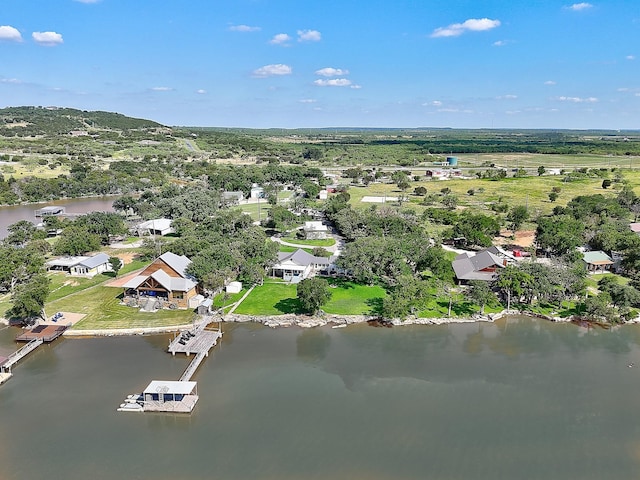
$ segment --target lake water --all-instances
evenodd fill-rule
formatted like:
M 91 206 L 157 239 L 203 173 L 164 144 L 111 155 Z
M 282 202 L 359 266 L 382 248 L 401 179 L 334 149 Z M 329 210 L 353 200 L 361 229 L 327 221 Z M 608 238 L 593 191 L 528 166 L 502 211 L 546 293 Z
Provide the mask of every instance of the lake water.
M 14 377 L 0 388 L 0 479 L 28 479 L 315 479 L 506 479 L 636 479 L 640 468 L 640 426 L 637 413 L 640 396 L 640 327 L 630 326 L 607 332 L 516 317 L 496 324 L 403 327 L 390 329 L 356 326 L 340 329 L 270 329 L 257 325 L 226 325 L 223 341 L 197 371 L 200 400 L 192 416 L 115 412 L 126 394 L 141 391 L 151 379 L 178 379 L 189 360 L 166 353 L 168 336 L 120 338 L 65 339 L 41 348 L 14 369 Z M 15 329 L 0 331 L 0 355 L 14 348 Z
M 66 213 L 73 213 L 84 214 L 96 211 L 105 212 L 114 212 L 112 204 L 119 196 L 107 196 L 101 197 L 74 199 L 54 200 L 49 202 L 24 205 L 4 206 L 0 206 L 0 240 L 8 235 L 7 227 L 21 220 L 27 220 L 37 224 L 41 220 L 35 218 L 34 211 L 43 207 L 50 205 L 61 205 L 66 207 Z

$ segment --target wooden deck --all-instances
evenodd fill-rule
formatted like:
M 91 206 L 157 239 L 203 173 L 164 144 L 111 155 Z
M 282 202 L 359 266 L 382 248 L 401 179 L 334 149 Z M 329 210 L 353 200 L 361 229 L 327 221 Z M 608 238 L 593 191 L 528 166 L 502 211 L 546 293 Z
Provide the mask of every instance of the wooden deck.
M 174 355 L 177 353 L 184 353 L 188 356 L 192 353 L 198 354 L 201 353 L 207 353 L 212 347 L 216 345 L 218 340 L 223 334 L 219 331 L 202 330 L 194 334 L 196 336 L 190 336 L 188 340 L 184 341 L 184 344 L 180 343 L 181 338 L 184 339 L 187 334 L 183 333 L 175 338 L 169 345 L 169 352 Z
M 36 339 L 40 339 L 44 342 L 49 343 L 61 336 L 68 327 L 69 326 L 55 325 L 39 325 L 28 331 L 16 337 L 15 341 L 28 342 Z

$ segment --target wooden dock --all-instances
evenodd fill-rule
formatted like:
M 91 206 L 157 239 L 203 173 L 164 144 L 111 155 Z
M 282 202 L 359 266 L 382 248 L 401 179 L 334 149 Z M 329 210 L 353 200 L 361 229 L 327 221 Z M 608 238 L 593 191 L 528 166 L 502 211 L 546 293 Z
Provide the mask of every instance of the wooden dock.
M 44 343 L 43 338 L 34 338 L 25 345 L 12 354 L 4 361 L 0 367 L 1 372 L 11 374 L 11 368 L 19 361 L 37 348 Z
M 189 356 L 193 353 L 195 356 L 178 381 L 158 381 L 154 380 L 141 396 L 133 395 L 138 399 L 133 401 L 134 405 L 128 399 L 120 406 L 119 411 L 140 412 L 187 413 L 192 413 L 199 398 L 197 394 L 197 382 L 191 382 L 191 379 L 203 361 L 222 336 L 222 330 L 207 330 L 206 326 L 212 321 L 212 317 L 205 317 L 201 322 L 190 330 L 181 332 L 169 343 L 168 350 L 172 355 L 183 353 Z
M 36 339 L 40 339 L 44 342 L 49 343 L 61 336 L 68 327 L 69 326 L 57 325 L 39 325 L 16 337 L 15 341 L 24 342 L 30 342 Z

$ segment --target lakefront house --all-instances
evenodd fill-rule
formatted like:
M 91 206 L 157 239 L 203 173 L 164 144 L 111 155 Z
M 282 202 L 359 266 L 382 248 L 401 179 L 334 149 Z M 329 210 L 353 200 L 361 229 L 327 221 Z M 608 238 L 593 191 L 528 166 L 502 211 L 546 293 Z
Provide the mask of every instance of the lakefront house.
M 166 252 L 155 260 L 138 275 L 128 281 L 124 285 L 124 301 L 127 305 L 141 307 L 145 310 L 152 311 L 162 308 L 189 308 L 189 299 L 198 295 L 196 279 L 185 272 L 191 261 L 185 256 L 177 255 L 171 252 Z

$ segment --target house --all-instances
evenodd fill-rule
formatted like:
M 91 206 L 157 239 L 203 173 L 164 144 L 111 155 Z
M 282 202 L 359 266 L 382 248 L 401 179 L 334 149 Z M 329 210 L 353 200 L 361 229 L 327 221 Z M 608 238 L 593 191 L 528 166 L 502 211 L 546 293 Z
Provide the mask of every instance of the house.
M 155 235 L 164 236 L 176 232 L 172 227 L 172 219 L 160 218 L 146 221 L 139 224 L 135 227 L 135 231 L 138 236 L 151 235 Z
M 278 262 L 271 268 L 271 276 L 282 278 L 286 281 L 293 283 L 297 283 L 317 272 L 324 272 L 329 270 L 333 263 L 333 258 L 321 257 L 317 257 L 301 249 L 299 249 L 294 252 L 278 252 Z
M 147 267 L 138 275 L 124 284 L 124 302 L 132 306 L 142 306 L 146 309 L 153 310 L 164 307 L 173 308 L 188 308 L 190 299 L 198 294 L 197 289 L 197 280 L 185 272 L 192 261 L 185 256 L 180 256 L 170 252 L 165 252 Z
M 45 263 L 47 270 L 65 272 L 73 276 L 83 276 L 92 277 L 103 272 L 112 271 L 112 266 L 109 261 L 109 255 L 103 253 L 99 253 L 92 256 L 61 257 L 49 261 Z
M 253 199 L 265 198 L 265 195 L 264 188 L 259 186 L 258 185 L 254 183 L 251 188 L 250 191 L 250 198 Z
M 602 251 L 588 251 L 583 253 L 583 261 L 585 262 L 588 272 L 593 273 L 604 273 L 611 270 L 614 263 L 613 259 L 609 255 Z
M 241 191 L 226 191 L 222 193 L 222 199 L 224 203 L 232 205 L 239 205 L 240 201 L 244 200 L 244 193 Z
M 325 189 L 321 190 L 320 190 L 317 197 L 320 200 L 326 200 L 328 197 L 328 191 Z
M 326 239 L 328 235 L 329 231 L 327 226 L 322 223 L 322 221 L 306 221 L 303 227 L 303 231 L 306 239 Z
M 508 263 L 508 259 L 487 249 L 474 254 L 464 253 L 457 256 L 452 263 L 453 268 L 456 276 L 459 281 L 468 281 L 473 280 L 492 281 L 496 279 L 498 274 L 498 270 L 505 267 Z

